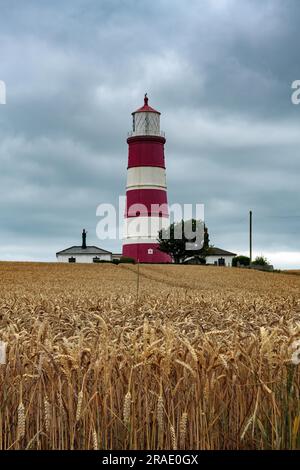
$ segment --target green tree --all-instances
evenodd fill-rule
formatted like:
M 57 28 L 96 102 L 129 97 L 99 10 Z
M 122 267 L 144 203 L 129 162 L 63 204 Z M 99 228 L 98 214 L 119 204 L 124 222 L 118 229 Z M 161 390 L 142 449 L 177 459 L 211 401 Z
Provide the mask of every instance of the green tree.
M 182 221 L 177 223 L 173 223 L 166 229 L 160 230 L 158 237 L 159 247 L 160 251 L 169 254 L 173 258 L 175 263 L 178 264 L 182 263 L 189 257 L 197 256 L 200 258 L 205 258 L 209 249 L 209 235 L 208 230 L 203 221 L 194 219 L 187 221 Z
M 238 256 L 234 258 L 233 257 L 232 265 L 233 267 L 242 266 L 249 266 L 250 264 L 250 258 L 246 256 Z
M 261 266 L 265 266 L 269 265 L 269 262 L 266 257 L 265 257 L 261 255 L 262 256 L 257 256 L 255 260 L 254 260 L 252 264 L 255 265 Z

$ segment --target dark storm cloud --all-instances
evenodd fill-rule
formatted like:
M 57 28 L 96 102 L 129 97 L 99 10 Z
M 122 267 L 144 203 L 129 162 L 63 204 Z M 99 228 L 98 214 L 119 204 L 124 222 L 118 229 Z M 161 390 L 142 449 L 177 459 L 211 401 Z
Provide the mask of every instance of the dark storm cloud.
M 162 112 L 162 127 L 167 133 L 167 151 L 169 202 L 204 203 L 212 243 L 239 252 L 247 251 L 247 220 L 249 208 L 253 209 L 255 217 L 255 247 L 257 252 L 269 253 L 274 262 L 282 266 L 300 262 L 298 236 L 300 227 L 299 184 L 300 107 L 291 105 L 291 82 L 300 78 L 298 54 L 300 7 L 298 0 L 207 0 L 186 2 L 166 0 L 152 2 L 132 0 L 124 1 L 69 0 L 62 2 L 1 1 L 0 59 L 0 78 L 7 84 L 7 106 L 0 105 L 0 215 L 0 258 L 53 260 L 56 251 L 79 241 L 81 228 L 89 229 L 89 242 L 119 251 L 120 242 L 99 242 L 96 237 L 96 206 L 102 202 L 115 204 L 125 185 L 127 159 L 126 136 L 131 124 L 130 112 L 141 104 L 144 91 L 148 91 L 151 104 Z

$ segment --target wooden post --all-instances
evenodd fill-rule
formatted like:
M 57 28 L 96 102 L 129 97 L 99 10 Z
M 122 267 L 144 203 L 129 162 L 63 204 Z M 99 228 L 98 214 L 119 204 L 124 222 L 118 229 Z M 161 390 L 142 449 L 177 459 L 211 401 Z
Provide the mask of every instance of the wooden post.
M 138 303 L 139 298 L 139 294 L 140 278 L 140 267 L 139 258 L 137 262 L 138 263 L 137 268 L 137 295 L 136 299 Z
M 250 213 L 250 218 L 249 231 L 249 235 L 250 253 L 250 267 L 252 263 L 252 255 L 253 257 L 252 250 L 252 245 L 253 241 L 252 237 L 253 223 L 253 214 L 251 210 Z

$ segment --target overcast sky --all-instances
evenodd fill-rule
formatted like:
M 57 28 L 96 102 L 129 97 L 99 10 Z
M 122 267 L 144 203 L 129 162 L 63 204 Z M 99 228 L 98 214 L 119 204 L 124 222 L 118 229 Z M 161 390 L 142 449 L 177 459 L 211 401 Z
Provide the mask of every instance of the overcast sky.
M 300 33 L 300 0 L 122 0 L 54 0 L 47 2 L 36 0 L 0 0 L 0 77 L 7 85 L 7 104 L 0 107 L 0 260 L 55 260 L 55 252 L 79 243 L 82 227 L 88 229 L 88 243 L 119 252 L 122 242 L 96 239 L 96 208 L 101 202 L 116 204 L 119 196 L 125 193 L 127 158 L 127 132 L 131 130 L 131 112 L 142 105 L 144 92 L 148 92 L 150 105 L 161 111 L 161 125 L 167 136 L 166 153 L 169 203 L 203 203 L 211 241 L 216 246 L 239 253 L 248 253 L 248 213 L 251 208 L 254 213 L 254 254 L 264 254 L 278 267 L 300 267 L 300 154 L 300 107 L 291 104 L 291 83 L 300 78 L 299 55 Z

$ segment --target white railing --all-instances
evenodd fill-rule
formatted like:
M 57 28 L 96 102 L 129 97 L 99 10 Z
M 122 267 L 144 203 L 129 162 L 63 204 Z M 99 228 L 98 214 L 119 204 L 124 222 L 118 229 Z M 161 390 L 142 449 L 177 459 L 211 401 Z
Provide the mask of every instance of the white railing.
M 165 137 L 165 132 L 162 131 L 158 132 L 153 131 L 149 131 L 143 130 L 145 131 L 134 131 L 128 132 L 128 137 L 143 136 L 158 136 L 166 138 Z

